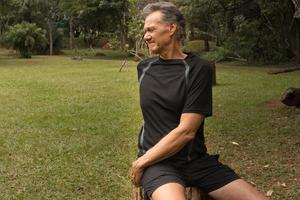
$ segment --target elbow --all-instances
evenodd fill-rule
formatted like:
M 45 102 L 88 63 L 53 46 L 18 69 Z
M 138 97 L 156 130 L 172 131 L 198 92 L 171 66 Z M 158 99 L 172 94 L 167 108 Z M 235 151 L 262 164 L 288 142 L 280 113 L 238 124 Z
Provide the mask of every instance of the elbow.
M 185 135 L 185 137 L 187 142 L 189 142 L 193 140 L 194 140 L 196 133 L 197 132 L 191 132 Z
M 186 142 L 190 142 L 190 141 L 194 140 L 194 139 L 196 135 L 197 130 L 189 129 L 184 129 L 183 132 L 184 132 L 183 136 L 184 134 L 184 139 Z

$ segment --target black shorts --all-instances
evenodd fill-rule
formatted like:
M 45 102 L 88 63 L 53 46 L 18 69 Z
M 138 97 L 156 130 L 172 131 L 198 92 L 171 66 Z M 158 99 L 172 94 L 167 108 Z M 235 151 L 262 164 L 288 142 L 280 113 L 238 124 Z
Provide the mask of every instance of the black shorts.
M 153 192 L 159 187 L 167 183 L 178 183 L 185 187 L 197 187 L 208 193 L 220 188 L 225 185 L 231 182 L 240 178 L 232 169 L 225 165 L 219 162 L 217 156 L 209 155 L 207 154 L 200 158 L 188 163 L 184 168 L 175 167 L 172 163 L 168 163 L 167 161 L 163 161 L 153 165 L 145 169 L 141 182 L 144 192 L 144 199 L 149 200 Z

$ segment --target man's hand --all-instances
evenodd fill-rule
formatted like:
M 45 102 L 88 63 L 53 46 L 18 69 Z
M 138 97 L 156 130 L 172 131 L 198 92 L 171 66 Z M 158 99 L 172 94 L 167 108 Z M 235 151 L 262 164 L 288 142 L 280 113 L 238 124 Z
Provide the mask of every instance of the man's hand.
M 144 171 L 144 166 L 143 168 L 141 164 L 139 163 L 141 163 L 138 158 L 138 160 L 134 161 L 132 164 L 132 166 L 129 172 L 129 177 L 131 181 L 134 185 L 138 187 L 140 184 L 141 179 Z

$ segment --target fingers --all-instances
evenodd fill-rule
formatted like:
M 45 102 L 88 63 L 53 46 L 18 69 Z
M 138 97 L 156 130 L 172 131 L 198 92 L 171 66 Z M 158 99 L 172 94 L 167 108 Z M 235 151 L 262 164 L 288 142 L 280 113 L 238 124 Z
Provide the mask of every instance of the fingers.
M 141 169 L 137 169 L 133 167 L 132 167 L 129 173 L 128 174 L 130 180 L 135 186 L 139 186 L 140 185 L 140 181 L 143 174 L 143 170 Z
M 136 183 L 135 176 L 136 178 L 134 171 L 134 170 L 135 169 L 131 168 L 128 174 L 128 176 L 131 182 L 135 185 L 136 185 Z
M 134 183 L 135 176 L 133 172 L 132 167 L 130 171 L 129 170 L 128 176 L 131 182 Z
M 129 177 L 131 182 L 136 186 L 139 186 L 140 179 L 139 176 L 138 176 L 133 173 L 131 173 Z
M 132 182 L 136 187 L 140 186 L 141 176 L 141 174 L 137 174 L 139 175 L 134 176 Z

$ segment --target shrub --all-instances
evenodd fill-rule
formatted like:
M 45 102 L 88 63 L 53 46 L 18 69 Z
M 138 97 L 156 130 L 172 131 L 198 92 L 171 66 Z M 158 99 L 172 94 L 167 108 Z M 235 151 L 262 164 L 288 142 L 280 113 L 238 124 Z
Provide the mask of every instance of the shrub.
M 24 23 L 13 25 L 15 26 L 10 27 L 8 31 L 6 32 L 4 36 L 4 40 L 12 47 L 20 52 L 21 57 L 27 58 L 31 58 L 32 54 L 36 51 L 43 48 L 47 45 L 47 40 L 45 36 L 45 30 L 42 29 L 31 23 L 23 22 Z
M 187 41 L 184 46 L 183 49 L 185 51 L 194 53 L 199 55 L 203 52 L 205 48 L 204 45 L 204 41 L 202 40 L 193 40 L 191 41 Z M 210 48 L 211 50 L 215 50 L 216 46 L 215 47 L 215 42 L 211 41 L 209 41 Z
M 201 55 L 201 57 L 205 58 L 205 59 L 217 62 L 224 61 L 228 61 L 232 60 L 236 56 L 233 52 L 229 50 L 224 48 L 225 47 L 215 47 L 217 48 L 213 51 L 211 51 Z
M 267 32 L 265 25 L 262 25 L 260 21 L 254 20 L 248 20 L 241 16 L 236 16 L 234 21 L 236 28 L 235 33 L 228 37 L 225 43 L 225 47 L 251 63 L 274 63 L 287 60 L 288 47 L 285 41 L 281 39 L 279 35 L 276 32 L 268 30 Z
M 185 47 L 184 45 L 184 50 L 188 52 L 191 52 L 196 54 L 200 54 L 201 51 L 203 51 L 203 41 L 199 40 L 192 40 L 194 41 L 190 41 L 186 42 Z

